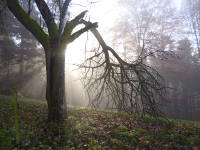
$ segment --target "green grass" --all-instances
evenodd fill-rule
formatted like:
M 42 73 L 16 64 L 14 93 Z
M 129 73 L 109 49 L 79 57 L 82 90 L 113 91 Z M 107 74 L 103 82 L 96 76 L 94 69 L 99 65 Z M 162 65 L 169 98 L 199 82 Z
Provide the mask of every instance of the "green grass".
M 85 149 L 94 150 L 150 150 L 200 150 L 200 122 L 195 122 L 180 120 L 169 119 L 170 123 L 163 118 L 157 119 L 145 115 L 142 119 L 139 115 L 129 115 L 125 113 L 108 111 L 96 110 L 87 108 L 70 106 L 67 111 L 68 119 L 66 122 L 60 123 L 47 122 L 47 105 L 45 101 L 32 99 L 18 98 L 19 126 L 20 145 L 16 145 L 15 118 L 13 101 L 13 97 L 0 96 L 0 150 L 11 150 L 19 148 L 21 150 L 46 150 L 50 149 L 57 150 L 81 150 Z

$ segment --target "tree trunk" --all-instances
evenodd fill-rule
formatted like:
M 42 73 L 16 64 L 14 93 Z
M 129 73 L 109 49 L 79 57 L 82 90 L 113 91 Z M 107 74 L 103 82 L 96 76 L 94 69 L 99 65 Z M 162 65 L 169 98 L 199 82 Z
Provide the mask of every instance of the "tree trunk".
M 52 46 L 55 47 L 51 49 L 46 51 L 46 68 L 47 80 L 46 93 L 46 97 L 48 105 L 48 120 L 51 121 L 60 120 L 64 120 L 65 118 L 65 107 L 66 109 L 65 102 L 65 51 L 66 50 L 57 48 L 57 46 Z

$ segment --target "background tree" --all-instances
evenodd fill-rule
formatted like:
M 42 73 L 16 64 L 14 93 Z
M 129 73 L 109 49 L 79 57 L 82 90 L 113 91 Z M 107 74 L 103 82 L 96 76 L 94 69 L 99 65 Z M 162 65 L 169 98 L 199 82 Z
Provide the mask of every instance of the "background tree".
M 0 27 L 1 33 L 0 32 L 1 37 L 0 54 L 0 58 L 1 62 L 0 63 L 1 73 L 0 78 L 1 90 L 1 94 L 8 89 L 15 88 L 18 92 L 24 96 L 35 97 L 40 98 L 43 94 L 38 91 L 37 94 L 33 91 L 30 95 L 30 92 L 27 92 L 27 88 L 24 88 L 32 79 L 36 74 L 40 77 L 41 73 L 37 74 L 44 68 L 44 62 L 43 60 L 44 56 L 38 42 L 36 40 L 17 20 L 9 11 L 5 6 L 0 13 L 1 19 L 1 23 Z M 32 10 L 30 15 L 36 18 L 37 14 L 36 10 Z M 28 4 L 24 3 L 25 10 L 28 8 Z M 40 89 L 42 88 L 37 88 Z
M 190 28 L 185 30 L 192 35 L 189 36 L 193 35 L 192 36 L 193 40 L 195 41 L 194 43 L 197 50 L 198 55 L 200 56 L 200 1 L 192 0 L 184 0 L 182 3 L 182 13 L 184 14 L 183 19 L 188 23 L 189 27 Z
M 138 57 L 145 57 L 146 58 L 143 63 L 147 64 L 154 68 L 166 79 L 166 85 L 171 88 L 161 104 L 165 106 L 165 111 L 169 117 L 172 117 L 186 119 L 198 119 L 197 115 L 199 104 L 198 98 L 199 92 L 196 90 L 199 84 L 199 80 L 195 77 L 200 73 L 198 68 L 199 64 L 196 56 L 197 52 L 197 48 L 196 43 L 187 25 L 179 11 L 175 8 L 173 2 L 168 0 L 164 1 L 148 1 L 144 0 L 140 1 L 130 1 L 120 1 L 120 8 L 126 8 L 121 18 L 119 18 L 113 29 L 113 46 L 120 47 L 120 55 L 128 61 L 132 61 Z M 194 21 L 195 24 L 199 21 Z
M 200 118 L 196 116 L 199 111 L 199 99 L 198 101 L 199 95 L 199 88 L 200 82 L 198 78 L 200 71 L 199 66 L 198 59 L 196 59 L 196 55 L 192 55 L 193 49 L 191 42 L 191 41 L 186 38 L 179 41 L 178 41 L 175 53 L 177 57 L 168 57 L 168 59 L 164 61 L 159 61 L 158 59 L 155 63 L 155 65 L 158 70 L 163 76 L 167 81 L 168 85 L 173 89 L 169 91 L 168 96 L 168 104 L 164 103 L 167 114 L 172 117 L 184 119 L 193 119 L 195 120 Z
M 178 22 L 175 18 L 175 10 L 169 0 L 162 1 L 158 0 L 154 1 L 143 0 L 141 1 L 137 0 L 131 1 L 127 0 L 121 3 L 123 8 L 127 8 L 125 9 L 129 11 L 124 11 L 123 15 L 113 29 L 114 34 L 113 42 L 114 46 L 123 45 L 123 54 L 127 55 L 127 59 L 135 59 L 138 57 L 152 55 L 156 52 L 156 55 L 160 54 L 164 54 L 164 51 L 168 52 L 173 49 L 169 48 L 173 41 L 172 37 L 174 36 L 174 31 Z
M 139 0 L 131 1 L 127 0 L 119 3 L 122 8 L 126 8 L 122 16 L 118 20 L 112 30 L 113 32 L 113 47 L 117 48 L 119 56 L 124 60 L 129 63 L 137 64 L 136 62 L 140 62 L 139 64 L 144 66 L 137 70 L 147 67 L 147 72 L 151 70 L 151 72 L 159 82 L 164 82 L 159 76 L 157 72 L 150 69 L 153 63 L 153 58 L 164 59 L 167 55 L 171 55 L 173 42 L 172 37 L 172 32 L 175 28 L 174 24 L 177 22 L 174 18 L 174 10 L 169 1 L 157 1 Z M 114 103 L 117 108 L 124 111 L 133 112 L 143 112 L 143 107 L 139 108 L 144 102 L 142 102 L 142 98 L 138 98 L 137 96 L 141 96 L 139 93 L 141 84 L 133 83 L 133 85 L 138 88 L 138 91 L 126 84 L 122 83 L 112 84 L 117 86 L 114 91 L 112 88 L 112 96 L 110 104 Z M 161 89 L 157 91 L 155 89 L 159 87 L 158 85 L 151 83 L 155 81 L 146 75 L 144 69 L 143 72 L 144 77 L 141 81 L 145 80 L 147 84 L 151 85 L 155 93 L 160 93 L 157 96 L 161 99 L 164 99 L 160 97 L 164 92 Z M 137 74 L 135 76 L 133 72 L 126 73 L 122 73 L 122 68 L 117 71 L 115 70 L 116 74 L 118 74 L 118 78 L 124 78 L 129 77 L 138 82 Z M 157 105 L 160 101 L 158 98 L 154 97 L 155 99 L 151 102 Z M 147 90 L 152 88 L 146 87 L 146 93 L 152 93 Z M 114 58 L 112 61 L 116 63 Z M 133 89 L 131 94 L 130 89 Z M 106 91 L 110 91 L 107 88 Z M 120 98 L 122 100 L 117 100 Z M 125 74 L 129 74 L 127 76 Z M 157 74 L 158 76 L 154 75 Z

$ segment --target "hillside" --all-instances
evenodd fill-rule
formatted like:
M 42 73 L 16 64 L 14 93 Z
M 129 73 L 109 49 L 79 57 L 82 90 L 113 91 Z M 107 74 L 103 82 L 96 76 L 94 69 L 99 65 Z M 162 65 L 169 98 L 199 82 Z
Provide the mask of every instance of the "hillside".
M 200 125 L 196 123 L 184 121 L 168 121 L 164 119 L 156 119 L 146 116 L 142 118 L 142 117 L 135 115 L 129 115 L 125 113 L 121 113 L 106 111 L 96 111 L 92 109 L 72 107 L 68 107 L 67 114 L 68 112 L 68 121 L 61 123 L 46 123 L 47 113 L 47 104 L 43 101 L 20 98 L 18 101 L 19 112 L 20 144 L 19 149 L 22 150 L 62 150 L 76 150 L 88 149 L 95 150 L 140 150 L 200 150 Z M 16 149 L 15 135 L 14 110 L 13 101 L 11 97 L 0 96 L 0 149 L 3 150 Z

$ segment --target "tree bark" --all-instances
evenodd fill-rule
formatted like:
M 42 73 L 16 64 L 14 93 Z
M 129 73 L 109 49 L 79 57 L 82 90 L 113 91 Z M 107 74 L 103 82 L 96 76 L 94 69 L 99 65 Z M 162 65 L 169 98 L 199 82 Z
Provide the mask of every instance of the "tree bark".
M 49 121 L 60 120 L 64 120 L 65 118 L 65 108 L 66 110 L 65 101 L 65 50 L 60 48 L 57 47 L 59 46 L 52 46 L 52 49 L 46 51 L 46 70 L 47 80 L 46 93 L 46 97 L 48 105 L 48 119 Z
M 90 23 L 84 27 L 77 31 L 73 33 L 74 28 L 81 23 L 81 20 L 85 15 L 87 11 L 82 12 L 73 19 L 67 22 L 65 26 L 62 25 L 66 23 L 65 22 L 64 17 L 67 11 L 69 4 L 71 0 L 66 0 L 62 9 L 62 14 L 60 20 L 63 21 L 58 28 L 54 18 L 45 0 L 34 0 L 46 24 L 48 30 L 48 34 L 44 31 L 36 21 L 30 17 L 30 16 L 20 5 L 18 0 L 6 0 L 9 9 L 20 22 L 24 25 L 26 29 L 30 31 L 43 47 L 45 49 L 46 61 L 46 73 L 47 77 L 46 96 L 47 101 L 48 105 L 48 120 L 52 121 L 55 120 L 63 120 L 65 117 L 65 86 L 65 53 L 66 45 L 72 42 L 85 32 L 93 28 L 97 28 L 97 23 Z

